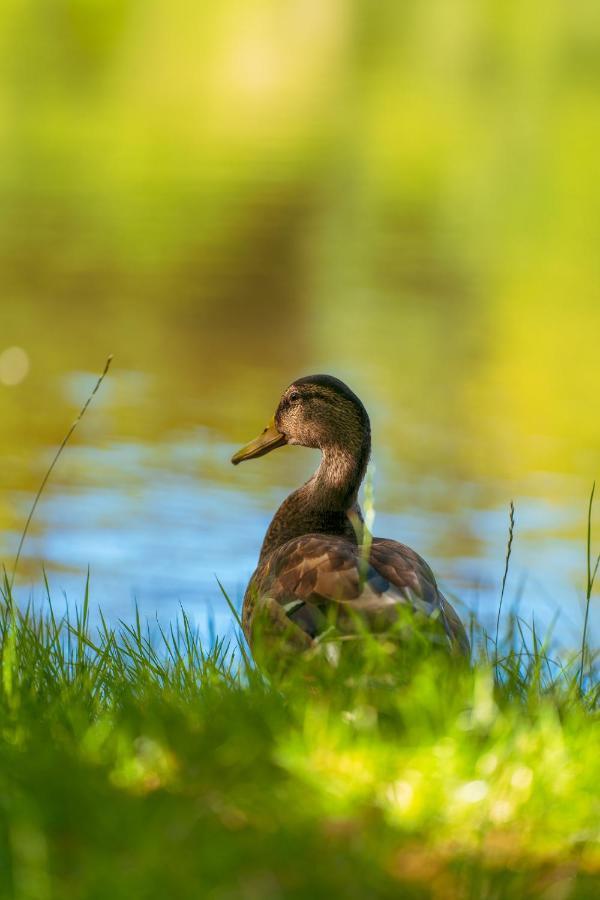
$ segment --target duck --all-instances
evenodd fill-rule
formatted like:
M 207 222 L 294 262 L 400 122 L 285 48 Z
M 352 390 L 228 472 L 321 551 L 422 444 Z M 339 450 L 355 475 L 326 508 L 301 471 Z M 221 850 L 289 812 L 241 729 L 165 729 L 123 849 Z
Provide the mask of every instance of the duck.
M 402 616 L 434 622 L 439 641 L 452 653 L 468 658 L 470 643 L 458 614 L 439 589 L 431 568 L 415 550 L 395 540 L 369 534 L 357 497 L 371 456 L 371 428 L 369 416 L 361 400 L 343 381 L 331 375 L 319 374 L 298 378 L 283 391 L 274 414 L 259 436 L 237 451 L 230 461 L 235 465 L 261 457 L 289 444 L 321 450 L 320 464 L 310 479 L 284 499 L 267 528 L 256 567 L 245 592 L 242 610 L 242 628 L 255 658 L 258 630 L 270 637 L 285 639 L 285 649 L 303 653 L 315 647 L 334 625 L 337 634 L 356 634 L 357 623 L 380 635 Z

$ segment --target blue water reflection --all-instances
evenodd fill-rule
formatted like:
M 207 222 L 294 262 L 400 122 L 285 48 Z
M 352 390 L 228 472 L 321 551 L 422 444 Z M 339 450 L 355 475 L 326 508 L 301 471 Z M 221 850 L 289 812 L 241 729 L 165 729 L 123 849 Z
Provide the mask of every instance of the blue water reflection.
M 36 527 L 26 541 L 23 560 L 28 576 L 19 583 L 19 597 L 25 601 L 31 582 L 36 603 L 45 601 L 38 561 L 45 561 L 55 609 L 82 600 L 87 566 L 91 571 L 91 601 L 95 617 L 99 606 L 108 620 L 129 619 L 136 603 L 143 617 L 168 623 L 183 607 L 207 641 L 215 631 L 221 636 L 233 633 L 233 618 L 217 584 L 218 577 L 238 608 L 272 512 L 295 483 L 306 476 L 314 460 L 292 449 L 284 467 L 262 460 L 237 470 L 238 485 L 228 480 L 232 446 L 206 431 L 197 430 L 151 448 L 140 443 L 115 443 L 101 449 L 80 446 L 69 449 L 69 483 L 50 486 L 39 507 Z M 482 508 L 478 488 L 469 482 L 449 484 L 425 477 L 398 496 L 398 483 L 404 476 L 383 451 L 375 456 L 376 533 L 409 543 L 429 560 L 445 592 L 457 599 L 465 617 L 471 609 L 490 630 L 494 628 L 504 564 L 508 519 L 507 505 Z M 584 532 L 585 509 L 576 504 L 555 506 L 538 498 L 517 497 L 516 530 L 505 602 L 506 614 L 517 605 L 520 615 L 543 632 L 558 613 L 555 636 L 562 645 L 575 646 L 581 631 L 583 586 L 580 581 L 585 568 L 584 541 L 564 536 Z M 13 497 L 25 517 L 31 497 Z M 597 638 L 600 622 L 592 609 L 591 633 Z M 452 490 L 453 509 L 444 509 L 443 495 Z M 8 536 L 7 548 L 16 546 L 18 533 Z

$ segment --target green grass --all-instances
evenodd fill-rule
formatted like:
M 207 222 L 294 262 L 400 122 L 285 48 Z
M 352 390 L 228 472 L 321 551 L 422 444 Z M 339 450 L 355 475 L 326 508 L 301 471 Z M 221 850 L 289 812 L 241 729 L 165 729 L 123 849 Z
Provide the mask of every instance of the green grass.
M 431 897 L 440 898 L 597 897 L 600 889 L 600 679 L 588 635 L 589 610 L 598 565 L 591 556 L 592 491 L 588 511 L 586 601 L 581 646 L 569 659 L 515 615 L 500 635 L 500 607 L 493 638 L 471 624 L 472 665 L 439 650 L 414 628 L 399 649 L 392 637 L 363 634 L 348 643 L 324 642 L 309 660 L 282 664 L 269 678 L 253 666 L 242 642 L 204 647 L 185 614 L 166 631 L 140 623 L 90 627 L 88 585 L 79 612 L 57 619 L 48 593 L 47 613 L 19 609 L 13 595 L 14 574 L 31 519 L 53 467 L 105 376 L 109 363 L 50 465 L 25 526 L 14 565 L 0 589 L 0 900 L 199 898 L 212 900 L 312 898 Z M 500 600 L 504 598 L 514 530 L 513 504 Z
M 2 689 L 0 703 L 0 897 L 23 898 L 223 898 L 368 897 L 594 897 L 600 884 L 600 761 L 599 684 L 590 650 L 581 687 L 579 654 L 568 664 L 554 664 L 535 633 L 516 620 L 498 645 L 479 634 L 478 660 L 470 668 L 439 653 L 395 653 L 391 642 L 366 639 L 335 666 L 320 658 L 270 681 L 244 662 L 238 648 L 219 642 L 205 651 L 185 614 L 168 632 L 151 633 L 140 622 L 96 629 L 89 626 L 87 596 L 71 621 L 15 608 L 6 578 L 0 615 Z

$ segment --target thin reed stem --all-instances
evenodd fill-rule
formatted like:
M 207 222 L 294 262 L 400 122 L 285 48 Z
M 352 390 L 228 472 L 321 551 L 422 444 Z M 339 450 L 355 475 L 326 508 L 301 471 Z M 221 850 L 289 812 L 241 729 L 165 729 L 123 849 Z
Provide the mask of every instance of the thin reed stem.
M 86 412 L 89 406 L 107 374 L 113 358 L 112 353 L 108 357 L 103 371 L 79 413 L 63 439 L 49 467 L 46 472 L 35 497 L 20 538 L 18 547 L 13 566 L 10 582 L 10 588 L 12 589 L 23 547 L 31 522 L 39 501 L 51 474 L 69 440 Z
M 504 570 L 501 588 L 501 593 L 497 615 L 495 639 L 495 658 L 497 662 L 498 645 L 500 621 L 503 602 L 511 555 L 515 523 L 515 509 L 513 501 L 511 499 L 509 513 L 509 527 L 507 547 Z
M 579 690 L 582 691 L 584 674 L 587 642 L 587 635 L 591 598 L 594 584 L 600 562 L 600 553 L 598 556 L 592 568 L 591 539 L 591 522 L 594 496 L 595 492 L 595 482 L 594 480 L 589 500 L 587 522 L 586 563 L 587 572 L 586 595 L 586 601 L 582 636 L 581 653 L 581 665 L 579 675 Z

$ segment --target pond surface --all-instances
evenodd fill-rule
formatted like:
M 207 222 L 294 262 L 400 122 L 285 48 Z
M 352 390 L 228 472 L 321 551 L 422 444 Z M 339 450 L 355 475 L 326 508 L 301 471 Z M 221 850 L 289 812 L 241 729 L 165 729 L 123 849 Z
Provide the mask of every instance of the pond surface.
M 581 629 L 585 566 L 586 505 L 594 469 L 592 447 L 573 447 L 564 435 L 538 434 L 538 423 L 515 422 L 515 412 L 469 399 L 486 377 L 486 361 L 446 346 L 445 309 L 432 306 L 421 315 L 410 301 L 392 308 L 339 309 L 340 326 L 330 308 L 291 311 L 289 327 L 278 303 L 240 327 L 231 308 L 230 327 L 203 321 L 166 301 L 154 326 L 162 347 L 148 351 L 145 327 L 130 331 L 136 343 L 118 352 L 126 331 L 106 313 L 87 344 L 80 337 L 89 321 L 87 310 L 59 311 L 37 336 L 34 316 L 13 333 L 28 354 L 31 369 L 20 385 L 2 387 L 0 396 L 13 415 L 3 437 L 1 556 L 9 568 L 32 498 L 57 445 L 94 383 L 104 348 L 117 351 L 112 369 L 60 461 L 41 500 L 25 546 L 17 581 L 19 598 L 44 603 L 41 573 L 45 565 L 55 606 L 81 602 L 87 568 L 91 570 L 91 599 L 113 621 L 131 618 L 136 602 L 144 616 L 169 621 L 183 607 L 206 635 L 227 633 L 233 623 L 216 578 L 239 606 L 270 517 L 285 495 L 309 475 L 318 460 L 315 451 L 290 446 L 234 469 L 229 462 L 233 450 L 260 431 L 274 410 L 280 391 L 297 375 L 323 370 L 344 377 L 361 396 L 372 415 L 376 533 L 406 542 L 428 559 L 444 589 L 491 627 L 495 620 L 506 549 L 509 500 L 516 501 L 516 529 L 505 603 L 544 629 L 559 612 L 556 635 L 565 644 L 574 644 Z M 61 342 L 66 358 L 48 361 L 42 336 Z M 399 354 L 389 355 L 390 332 L 396 332 Z M 311 352 L 308 334 L 313 328 L 318 352 Z M 594 605 L 591 626 L 597 635 L 598 615 Z
M 372 417 L 376 533 L 405 541 L 428 558 L 444 589 L 493 628 L 504 567 L 509 501 L 516 504 L 516 529 L 505 603 L 545 629 L 557 613 L 556 636 L 564 644 L 576 644 L 582 625 L 587 504 L 593 480 L 599 479 L 600 181 L 597 177 L 599 71 L 591 23 L 583 14 L 549 18 L 542 31 L 513 12 L 494 19 L 433 17 L 427 4 L 382 3 L 369 17 L 349 6 L 257 4 L 194 8 L 175 0 L 170 4 L 76 4 L 78 13 L 49 21 L 14 3 L 7 12 L 0 97 L 9 125 L 0 130 L 0 556 L 9 570 L 28 511 L 48 464 L 111 352 L 116 356 L 109 376 L 52 475 L 27 538 L 17 580 L 18 597 L 43 603 L 42 566 L 46 567 L 55 604 L 80 602 L 89 565 L 92 601 L 112 620 L 130 617 L 136 602 L 144 615 L 167 621 L 183 606 L 206 634 L 232 625 L 215 577 L 239 604 L 270 517 L 283 497 L 309 475 L 316 458 L 309 450 L 286 448 L 234 470 L 230 453 L 265 426 L 284 387 L 300 375 L 326 371 L 350 383 Z M 597 641 L 600 622 L 597 590 L 592 602 L 592 628 Z M 527 58 L 519 35 L 536 33 Z M 600 505 L 592 517 L 599 549 Z

